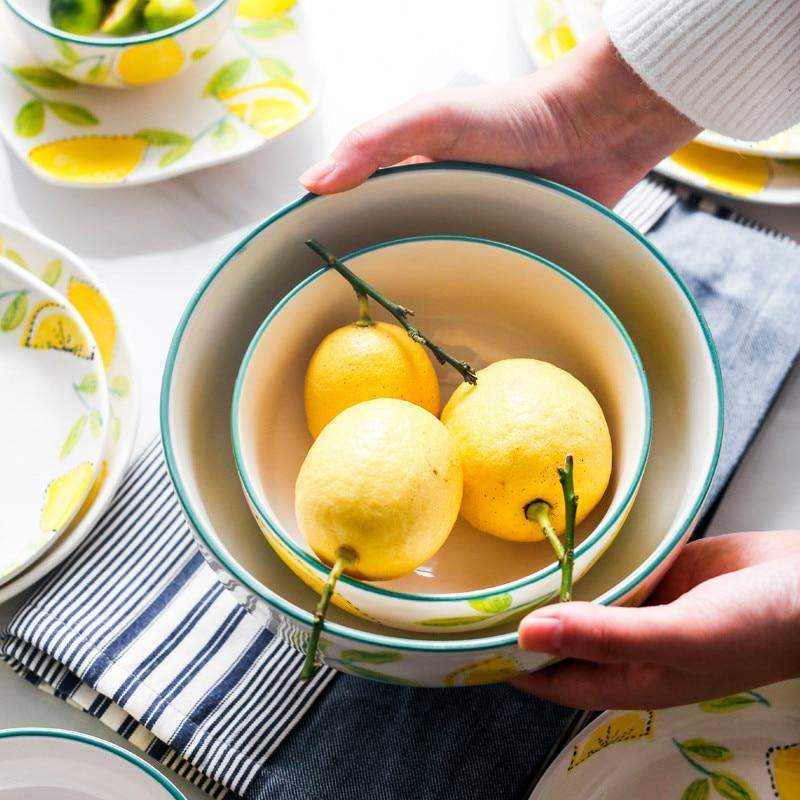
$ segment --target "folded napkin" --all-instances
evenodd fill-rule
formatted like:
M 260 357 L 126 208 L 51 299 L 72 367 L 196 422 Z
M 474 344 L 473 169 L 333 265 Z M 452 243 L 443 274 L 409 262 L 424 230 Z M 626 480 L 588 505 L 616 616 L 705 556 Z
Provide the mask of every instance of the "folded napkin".
M 367 800 L 521 799 L 554 745 L 575 726 L 576 714 L 502 686 L 433 690 L 387 686 L 321 670 L 308 686 L 295 681 L 300 657 L 259 628 L 220 586 L 195 549 L 165 471 L 160 445 L 154 442 L 132 468 L 115 501 L 87 542 L 43 583 L 12 620 L 1 647 L 5 659 L 28 680 L 95 715 L 146 751 L 218 797 L 230 790 L 250 800 Z M 693 289 L 718 343 L 727 391 L 726 438 L 710 501 L 717 499 L 772 402 L 800 347 L 800 331 L 791 321 L 800 296 L 800 249 L 790 241 L 765 234 L 695 208 L 698 199 L 689 197 L 678 203 L 673 191 L 648 181 L 626 198 L 621 207 L 640 229 L 648 228 L 671 207 L 651 236 Z

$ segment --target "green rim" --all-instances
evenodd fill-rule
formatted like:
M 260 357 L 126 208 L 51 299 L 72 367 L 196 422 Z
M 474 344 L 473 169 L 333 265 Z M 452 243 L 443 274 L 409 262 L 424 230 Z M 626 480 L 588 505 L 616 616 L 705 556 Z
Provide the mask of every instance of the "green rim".
M 44 24 L 28 14 L 16 4 L 15 0 L 5 0 L 7 7 L 20 19 L 37 30 L 53 38 L 75 44 L 110 48 L 127 46 L 133 44 L 142 44 L 172 37 L 193 27 L 211 16 L 229 2 L 235 0 L 215 0 L 205 9 L 190 19 L 171 28 L 153 33 L 123 37 L 105 38 L 72 34 Z
M 39 728 L 34 727 L 30 728 L 17 728 L 0 730 L 0 739 L 29 737 L 34 738 L 57 738 L 75 741 L 107 751 L 136 766 L 157 782 L 163 788 L 176 800 L 186 800 L 185 796 L 163 775 L 143 759 L 119 746 L 100 738 L 74 731 L 59 729 Z
M 641 482 L 649 452 L 652 435 L 651 399 L 644 368 L 635 346 L 625 328 L 607 304 L 592 290 L 577 278 L 549 260 L 521 248 L 485 238 L 456 235 L 423 235 L 391 240 L 357 250 L 340 259 L 346 262 L 372 252 L 409 243 L 440 241 L 470 242 L 506 250 L 523 256 L 553 271 L 574 285 L 594 302 L 610 320 L 624 341 L 636 368 L 642 391 L 644 410 L 641 451 L 634 476 L 623 497 L 611 517 L 589 535 L 575 550 L 576 561 L 607 534 L 628 507 Z M 288 548 L 323 577 L 328 575 L 330 568 L 301 548 L 286 534 L 261 501 L 245 465 L 237 421 L 242 388 L 249 364 L 260 340 L 271 323 L 294 297 L 328 271 L 330 267 L 323 267 L 298 284 L 279 301 L 260 326 L 247 348 L 235 382 L 231 416 L 231 432 L 234 456 L 238 473 L 249 499 L 265 523 Z M 523 578 L 480 591 L 436 594 L 421 594 L 398 592 L 353 579 L 343 574 L 338 581 L 371 593 L 400 600 L 430 602 L 451 602 L 475 600 L 533 585 L 552 575 L 561 568 L 555 563 Z
M 596 201 L 572 189 L 516 169 L 458 162 L 440 162 L 393 167 L 381 170 L 369 178 L 374 180 L 404 172 L 437 171 L 461 171 L 497 174 L 535 184 L 577 200 L 614 222 L 647 249 L 673 279 L 693 311 L 706 341 L 717 390 L 717 429 L 715 445 L 703 486 L 684 522 L 651 556 L 649 560 L 618 587 L 596 601 L 609 606 L 642 583 L 660 564 L 681 540 L 695 520 L 709 489 L 718 460 L 722 441 L 724 407 L 721 371 L 715 347 L 708 326 L 693 297 L 682 280 L 658 250 L 627 222 Z M 190 501 L 177 467 L 170 431 L 170 392 L 174 368 L 185 330 L 198 304 L 219 273 L 256 237 L 272 224 L 301 206 L 324 198 L 311 194 L 306 194 L 276 212 L 253 229 L 210 271 L 191 298 L 179 322 L 167 355 L 161 393 L 160 424 L 167 467 L 182 506 L 195 534 L 229 572 L 246 587 L 265 602 L 306 626 L 312 625 L 313 615 L 288 603 L 241 568 L 202 525 Z M 472 640 L 424 641 L 363 632 L 326 620 L 323 629 L 331 634 L 369 645 L 418 652 L 476 652 L 496 649 L 517 644 L 517 631 Z

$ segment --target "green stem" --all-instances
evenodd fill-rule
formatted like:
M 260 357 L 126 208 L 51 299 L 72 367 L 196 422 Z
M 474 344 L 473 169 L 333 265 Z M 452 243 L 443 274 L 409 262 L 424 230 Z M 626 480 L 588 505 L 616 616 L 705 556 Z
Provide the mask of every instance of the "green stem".
M 26 295 L 30 293 L 30 290 L 18 290 L 14 289 L 16 290 L 11 290 L 0 292 L 0 299 L 1 299 L 7 296 L 14 295 Z
M 562 578 L 560 596 L 560 602 L 569 602 L 572 598 L 574 552 L 575 522 L 579 497 L 574 492 L 573 455 L 567 454 L 564 468 L 559 468 L 558 473 L 564 497 L 565 511 L 565 555 L 562 564 Z
M 678 749 L 680 753 L 687 762 L 701 773 L 708 777 L 712 777 L 712 772 L 708 770 L 698 763 L 688 755 L 682 745 L 673 736 L 672 741 Z
M 357 555 L 349 547 L 343 547 L 336 551 L 337 559 L 330 571 L 322 590 L 314 615 L 314 621 L 307 647 L 305 660 L 300 675 L 301 680 L 308 680 L 312 678 L 316 670 L 316 655 L 319 640 L 328 606 L 333 595 L 335 585 L 345 568 L 356 563 Z
M 466 362 L 455 358 L 424 335 L 420 330 L 409 323 L 407 318 L 414 315 L 413 311 L 389 300 L 360 278 L 315 240 L 306 240 L 306 245 L 327 262 L 329 266 L 337 271 L 353 286 L 357 293 L 367 295 L 373 299 L 395 317 L 413 340 L 427 347 L 433 354 L 440 364 L 448 364 L 455 368 L 461 375 L 464 381 L 471 384 L 477 384 L 477 377 L 471 366 Z
M 540 500 L 532 501 L 526 508 L 525 513 L 527 519 L 538 524 L 549 543 L 553 549 L 559 563 L 563 565 L 565 550 L 554 528 L 550 519 L 550 513 L 551 507 L 546 501 Z
M 195 143 L 202 139 L 214 129 L 220 125 L 228 118 L 229 114 L 226 113 L 204 128 L 201 131 L 191 138 L 193 143 Z
M 359 305 L 359 318 L 356 322 L 355 325 L 359 327 L 370 327 L 374 325 L 374 322 L 369 312 L 369 300 L 367 295 L 362 292 L 357 292 L 357 296 Z

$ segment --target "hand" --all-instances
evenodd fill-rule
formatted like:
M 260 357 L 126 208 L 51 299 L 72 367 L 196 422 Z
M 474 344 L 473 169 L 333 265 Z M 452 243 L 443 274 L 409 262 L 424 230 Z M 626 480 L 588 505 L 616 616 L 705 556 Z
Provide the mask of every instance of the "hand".
M 519 624 L 520 643 L 523 648 L 575 658 L 512 681 L 517 687 L 560 704 L 582 708 L 656 708 L 703 701 L 800 675 L 800 531 L 776 531 L 731 535 L 694 542 L 685 547 L 648 602 L 653 604 L 642 608 L 610 607 L 580 602 L 544 607 L 529 615 Z
M 524 169 L 573 187 L 611 206 L 658 162 L 699 133 L 697 127 L 649 89 L 623 61 L 603 32 L 588 40 L 548 68 L 513 82 L 433 92 L 419 97 L 353 130 L 334 150 L 331 157 L 307 170 L 299 179 L 309 190 L 319 194 L 338 192 L 358 186 L 377 169 L 412 158 L 416 160 L 457 160 L 489 163 Z

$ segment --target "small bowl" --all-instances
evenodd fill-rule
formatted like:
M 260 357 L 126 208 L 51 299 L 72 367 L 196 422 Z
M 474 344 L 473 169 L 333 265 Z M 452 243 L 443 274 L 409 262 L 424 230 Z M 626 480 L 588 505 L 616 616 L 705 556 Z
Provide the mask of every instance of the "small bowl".
M 90 85 L 114 88 L 129 88 L 153 84 L 177 75 L 198 61 L 216 45 L 231 24 L 236 11 L 236 0 L 198 0 L 198 14 L 182 23 L 162 31 L 118 37 L 103 34 L 77 35 L 60 30 L 50 23 L 48 0 L 4 0 L 11 13 L 7 15 L 23 40 L 42 64 L 72 80 Z
M 574 581 L 578 581 L 610 544 L 630 511 L 644 471 L 651 437 L 650 395 L 642 366 L 632 342 L 617 318 L 595 293 L 559 267 L 527 251 L 496 242 L 460 236 L 426 237 L 383 242 L 342 259 L 389 298 L 415 309 L 416 323 L 439 344 L 477 369 L 503 358 L 532 357 L 554 363 L 575 375 L 593 392 L 607 416 L 614 449 L 614 463 L 608 489 L 599 505 L 576 530 Z M 243 359 L 233 395 L 232 436 L 234 455 L 247 500 L 270 544 L 296 574 L 318 592 L 330 568 L 318 560 L 295 523 L 294 484 L 311 442 L 304 415 L 303 378 L 312 352 L 327 333 L 355 319 L 357 308 L 351 286 L 327 266 L 313 274 L 282 299 L 261 325 Z M 391 627 L 422 632 L 475 630 L 500 624 L 556 597 L 561 573 L 548 542 L 514 543 L 480 532 L 460 517 L 443 549 L 414 572 L 391 581 L 365 582 L 342 576 L 335 599 L 342 608 Z M 437 364 L 443 399 L 461 382 L 457 371 Z M 392 319 L 373 303 L 375 318 Z

